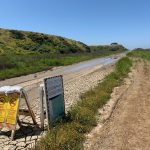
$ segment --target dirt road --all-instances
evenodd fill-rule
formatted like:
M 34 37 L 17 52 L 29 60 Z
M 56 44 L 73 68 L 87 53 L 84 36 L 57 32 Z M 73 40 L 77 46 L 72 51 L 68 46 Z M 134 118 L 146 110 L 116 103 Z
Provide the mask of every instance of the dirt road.
M 90 146 L 85 149 L 94 150 L 149 150 L 150 148 L 150 63 L 141 61 L 134 66 L 132 73 L 132 79 L 131 77 L 132 82 L 127 91 L 122 95 L 117 104 L 115 109 L 114 110 L 112 115 L 106 123 L 100 128 L 98 129 L 96 134 L 90 138 Z
M 17 85 L 23 87 L 27 92 L 28 96 L 30 100 L 31 106 L 32 104 L 34 108 L 36 103 L 38 98 L 39 98 L 39 88 L 40 84 L 42 84 L 44 79 L 48 77 L 50 77 L 58 75 L 63 75 L 63 76 L 65 87 L 67 90 L 71 91 L 72 95 L 73 95 L 76 97 L 78 97 L 80 92 L 77 92 L 79 88 L 77 87 L 79 86 L 74 86 L 77 78 L 77 81 L 80 77 L 85 76 L 97 70 L 99 70 L 99 77 L 96 78 L 96 82 L 97 80 L 101 80 L 107 73 L 108 72 L 109 74 L 109 68 L 108 71 L 105 69 L 104 69 L 106 66 L 106 69 L 109 64 L 114 64 L 116 61 L 125 55 L 123 52 L 122 54 L 118 54 L 117 57 L 118 59 L 115 59 L 116 55 L 112 56 L 105 57 L 103 58 L 99 58 L 82 62 L 67 66 L 54 68 L 51 70 L 44 71 L 37 73 L 28 75 L 5 80 L 4 81 L 0 81 L 0 86 L 13 85 Z M 69 103 L 70 99 L 68 101 L 66 98 L 66 108 L 72 104 L 72 102 Z M 88 82 L 89 86 L 92 86 L 92 82 Z M 69 88 L 70 86 L 70 90 L 68 87 L 68 83 L 70 83 Z M 81 89 L 85 89 L 83 87 L 83 85 Z M 82 93 L 85 90 L 81 90 Z M 22 102 L 21 103 L 21 105 L 24 105 Z M 78 81 L 78 85 L 80 86 L 79 83 Z M 72 88 L 72 87 L 74 87 L 73 91 Z M 73 96 L 72 99 L 75 99 Z M 67 87 L 66 85 L 67 83 Z
M 42 80 L 46 77 L 51 76 L 57 73 L 62 74 L 64 79 L 64 84 L 65 104 L 66 110 L 79 99 L 80 94 L 84 92 L 97 85 L 97 83 L 103 79 L 108 74 L 113 71 L 114 67 L 113 63 L 118 59 L 114 59 L 114 62 L 110 61 L 112 59 L 100 58 L 102 59 L 97 59 L 101 61 L 90 60 L 90 67 L 87 62 L 84 62 L 65 67 L 61 68 L 54 69 L 54 72 L 52 71 L 37 73 L 35 78 L 34 79 L 34 75 L 31 75 L 19 77 L 14 79 L 10 79 L 2 82 L 0 82 L 0 86 L 2 85 L 6 85 L 11 83 L 11 85 L 19 85 L 23 87 L 24 87 L 27 92 L 31 106 L 35 114 L 37 123 L 40 126 L 38 127 L 33 126 L 32 120 L 30 116 L 19 115 L 19 119 L 20 119 L 22 125 L 21 127 L 17 126 L 16 137 L 16 138 L 15 142 L 10 140 L 10 132 L 4 129 L 0 133 L 0 146 L 1 144 L 0 150 L 10 150 L 17 149 L 15 150 L 32 148 L 35 144 L 35 143 L 46 133 L 41 130 L 40 125 L 41 124 L 40 119 L 40 101 L 38 92 L 39 86 L 44 81 Z M 21 106 L 19 107 L 25 107 L 23 99 L 21 102 Z M 67 67 L 68 68 L 72 71 L 68 73 Z M 47 121 L 45 118 L 45 124 L 47 127 Z M 64 73 L 63 75 L 65 69 L 66 70 L 65 75 Z M 82 69 L 80 65 L 84 67 Z M 100 62 L 105 62 L 101 64 Z M 110 62 L 110 64 L 107 63 Z

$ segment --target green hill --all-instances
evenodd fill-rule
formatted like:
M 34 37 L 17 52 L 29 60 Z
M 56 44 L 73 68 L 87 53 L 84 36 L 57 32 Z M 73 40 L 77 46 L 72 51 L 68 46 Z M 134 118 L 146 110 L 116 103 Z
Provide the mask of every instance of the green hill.
M 58 36 L 51 35 L 40 33 L 23 31 L 15 30 L 1 29 L 0 27 L 0 55 L 3 54 L 13 53 L 14 54 L 28 54 L 37 53 L 44 54 L 42 53 L 57 54 L 70 54 L 88 52 L 105 53 L 113 51 L 117 51 L 119 52 L 127 50 L 123 46 L 116 43 L 112 43 L 111 45 L 104 45 L 92 46 L 88 46 L 85 44 L 81 42 L 73 40 Z
M 67 65 L 94 58 L 99 57 L 106 56 L 117 53 L 122 52 L 126 50 L 123 46 L 116 44 L 115 44 L 108 46 L 88 46 L 84 43 L 68 39 L 63 37 L 51 35 L 40 33 L 21 31 L 15 30 L 0 29 L 0 80 L 4 79 L 32 73 L 40 71 L 49 69 L 54 66 L 60 66 Z
M 40 53 L 52 53 L 50 54 L 57 53 L 64 54 L 82 52 L 89 52 L 90 50 L 90 48 L 86 45 L 83 43 L 65 38 L 64 37 L 49 35 L 41 33 L 30 32 L 14 30 L 0 29 L 0 54 L 9 53 L 13 53 L 20 54 L 37 52 Z

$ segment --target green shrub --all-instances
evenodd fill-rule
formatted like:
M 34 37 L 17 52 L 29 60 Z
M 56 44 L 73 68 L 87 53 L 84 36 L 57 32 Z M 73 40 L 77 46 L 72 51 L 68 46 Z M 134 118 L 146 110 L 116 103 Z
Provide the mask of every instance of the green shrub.
M 22 40 L 25 39 L 25 35 L 21 32 L 17 30 L 10 30 L 11 36 L 13 38 Z
M 82 143 L 84 140 L 85 139 L 83 135 L 78 132 L 81 132 L 82 128 L 79 124 L 75 123 L 69 123 L 71 124 L 59 125 L 56 127 L 51 129 L 50 132 L 47 133 L 46 137 L 42 138 L 40 143 L 38 143 L 35 149 L 40 150 L 78 150 L 82 148 L 83 147 Z

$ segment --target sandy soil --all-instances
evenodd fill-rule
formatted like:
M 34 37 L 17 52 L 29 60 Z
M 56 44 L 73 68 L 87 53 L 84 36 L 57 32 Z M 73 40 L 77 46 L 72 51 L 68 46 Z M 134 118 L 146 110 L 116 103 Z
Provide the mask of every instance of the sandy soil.
M 138 61 L 134 67 L 130 76 L 130 80 L 128 88 L 127 87 L 121 88 L 121 90 L 128 89 L 120 95 L 119 100 L 117 96 L 116 96 L 118 100 L 113 110 L 113 112 L 103 125 L 100 121 L 99 125 L 88 135 L 88 141 L 85 147 L 85 149 L 94 150 L 149 150 L 150 148 L 150 62 Z M 121 93 L 121 91 L 118 92 Z M 113 97 L 115 96 L 114 94 Z

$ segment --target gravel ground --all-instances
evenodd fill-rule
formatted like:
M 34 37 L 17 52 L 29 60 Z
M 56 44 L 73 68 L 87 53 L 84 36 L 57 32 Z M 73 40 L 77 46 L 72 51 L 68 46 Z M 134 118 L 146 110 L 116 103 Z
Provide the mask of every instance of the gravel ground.
M 36 120 L 38 124 L 38 126 L 33 126 L 31 117 L 27 116 L 19 116 L 20 122 L 21 120 L 22 125 L 21 127 L 17 126 L 16 137 L 15 141 L 11 141 L 9 137 L 10 137 L 10 132 L 5 129 L 3 129 L 0 133 L 0 146 L 1 144 L 0 150 L 11 150 L 28 149 L 34 146 L 37 141 L 47 132 L 43 132 L 40 128 L 39 105 L 39 100 L 38 95 L 35 94 L 34 90 L 35 87 L 32 87 L 27 89 L 29 97 L 32 97 L 32 94 L 34 98 L 30 99 L 33 110 L 36 116 Z M 65 76 L 64 76 L 65 106 L 67 111 L 71 105 L 72 106 L 77 100 L 79 100 L 80 93 L 83 93 L 91 88 L 92 88 L 97 85 L 97 83 L 101 81 L 106 75 L 113 71 L 113 65 L 109 65 L 103 66 L 103 67 L 99 65 L 91 69 L 87 69 Z M 47 121 L 45 119 L 45 126 L 47 125 Z M 22 105 L 24 104 L 23 102 Z

